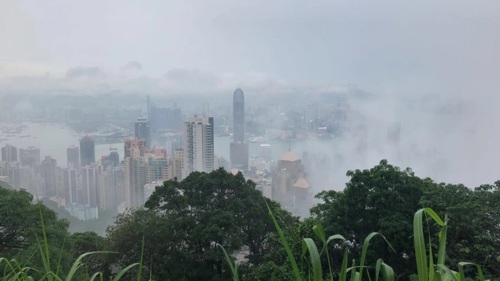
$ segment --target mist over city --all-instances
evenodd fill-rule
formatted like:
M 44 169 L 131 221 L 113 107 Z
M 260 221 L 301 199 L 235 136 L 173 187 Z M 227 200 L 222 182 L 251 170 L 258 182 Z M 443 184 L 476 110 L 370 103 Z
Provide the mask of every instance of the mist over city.
M 384 159 L 403 170 L 409 167 L 419 178 L 473 188 L 500 180 L 498 171 L 500 107 L 500 31 L 500 1 L 422 1 L 411 3 L 396 1 L 226 1 L 79 1 L 75 3 L 59 0 L 40 2 L 8 0 L 0 4 L 0 144 L 2 150 L 0 166 L 0 185 L 16 190 L 24 189 L 69 221 L 70 232 L 94 231 L 101 236 L 112 237 L 116 217 L 148 206 L 165 182 L 181 182 L 196 172 L 210 173 L 220 168 L 236 177 L 239 173 L 266 197 L 279 203 L 283 209 L 303 219 L 312 215 L 309 209 L 325 200 L 314 196 L 323 191 L 343 192 L 353 176 L 347 173 L 380 165 Z

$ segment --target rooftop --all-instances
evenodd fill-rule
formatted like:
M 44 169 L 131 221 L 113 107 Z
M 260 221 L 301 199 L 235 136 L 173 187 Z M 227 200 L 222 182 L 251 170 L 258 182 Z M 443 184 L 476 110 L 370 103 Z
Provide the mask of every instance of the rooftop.
M 290 150 L 289 150 L 282 156 L 281 160 L 286 161 L 290 161 L 292 162 L 300 160 L 300 158 L 294 153 Z
M 302 177 L 300 177 L 296 182 L 294 185 L 294 187 L 299 188 L 306 189 L 310 188 L 310 186 L 306 180 Z

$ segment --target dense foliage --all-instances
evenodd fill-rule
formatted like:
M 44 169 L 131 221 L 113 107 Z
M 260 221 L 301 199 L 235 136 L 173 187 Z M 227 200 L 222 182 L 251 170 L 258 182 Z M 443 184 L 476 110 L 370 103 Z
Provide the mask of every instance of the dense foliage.
M 390 244 L 383 239 L 372 239 L 366 255 L 366 265 L 375 265 L 379 258 L 394 269 L 396 279 L 411 280 L 417 272 L 414 236 L 414 214 L 422 208 L 431 208 L 449 220 L 446 226 L 446 260 L 451 269 L 458 270 L 459 261 L 471 261 L 481 266 L 486 276 L 496 280 L 500 277 L 500 182 L 471 189 L 461 185 L 437 183 L 428 178 L 418 178 L 410 168 L 402 170 L 384 160 L 371 169 L 348 171 L 349 180 L 343 191 L 323 191 L 316 196 L 321 201 L 311 209 L 312 216 L 301 221 L 280 207 L 278 203 L 264 198 L 253 182 L 245 179 L 241 174 L 234 175 L 221 169 L 208 173 L 193 173 L 183 181 L 171 180 L 158 187 L 143 208 L 132 210 L 117 216 L 115 224 L 108 228 L 106 238 L 91 232 L 68 234 L 68 221 L 58 219 L 55 213 L 39 202 L 34 202 L 30 193 L 0 188 L 0 257 L 15 258 L 26 265 L 43 271 L 43 261 L 38 252 L 45 233 L 49 244 L 50 263 L 64 275 L 79 256 L 87 252 L 109 250 L 117 254 L 91 255 L 84 258 L 85 270 L 80 270 L 80 276 L 89 276 L 100 271 L 105 278 L 118 269 L 141 261 L 141 267 L 135 267 L 137 274 L 128 274 L 128 278 L 136 279 L 139 272 L 143 279 L 166 280 L 231 280 L 231 271 L 223 253 L 217 245 L 222 245 L 229 255 L 239 262 L 239 273 L 241 280 L 295 280 L 294 271 L 268 210 L 267 205 L 281 227 L 301 276 L 306 280 L 311 274 L 310 260 L 303 253 L 304 238 L 311 238 L 309 245 L 318 245 L 321 261 L 322 277 L 338 279 L 346 251 L 349 262 L 362 256 L 363 240 L 373 232 L 381 233 Z M 429 221 L 425 225 L 425 237 L 437 237 L 438 232 L 443 231 L 443 226 Z M 434 262 L 438 260 L 438 250 L 441 246 L 437 240 L 432 240 L 431 248 Z M 326 243 L 321 236 L 322 231 L 324 237 L 339 233 L 345 238 Z M 475 268 L 468 267 L 463 270 L 469 277 L 477 274 Z M 316 225 L 324 225 L 324 230 L 312 229 Z
M 312 213 L 325 227 L 327 234 L 341 233 L 351 242 L 353 252 L 358 255 L 364 238 L 372 231 L 381 232 L 388 240 L 396 251 L 393 251 L 381 242 L 375 242 L 372 246 L 373 256 L 381 258 L 393 267 L 399 277 L 407 278 L 416 272 L 412 240 L 413 214 L 422 207 L 428 207 L 441 214 L 447 214 L 450 220 L 447 237 L 448 241 L 447 255 L 452 265 L 462 261 L 468 261 L 480 264 L 488 275 L 500 277 L 500 181 L 492 185 L 484 185 L 473 190 L 461 185 L 437 183 L 428 178 L 423 179 L 418 177 L 409 169 L 401 170 L 383 159 L 378 165 L 368 170 L 357 170 L 346 173 L 351 178 L 343 191 L 323 191 L 316 196 L 323 201 L 311 209 Z
M 14 190 L 0 187 L 0 257 L 19 262 L 19 267 L 29 268 L 33 276 L 40 278 L 47 273 L 48 268 L 62 276 L 69 271 L 74 262 L 81 254 L 106 249 L 107 240 L 92 232 L 69 234 L 68 229 L 69 223 L 65 220 L 58 219 L 56 213 L 40 202 L 33 202 L 33 196 L 24 190 Z M 102 255 L 91 255 L 82 260 L 86 263 L 85 269 L 75 274 L 76 277 L 97 272 L 102 272 L 109 275 L 108 265 Z
M 116 262 L 122 265 L 126 265 L 140 258 L 141 243 L 137 242 L 144 240 L 144 254 L 145 264 L 150 270 L 156 280 L 225 280 L 230 274 L 218 244 L 222 245 L 231 255 L 235 255 L 249 265 L 262 264 L 265 255 L 271 250 L 274 240 L 267 238 L 275 230 L 266 208 L 266 200 L 284 223 L 291 226 L 299 221 L 280 208 L 278 204 L 263 198 L 253 182 L 245 180 L 241 174 L 234 176 L 222 169 L 208 173 L 193 173 L 182 181 L 171 180 L 158 187 L 145 205 L 146 209 L 141 209 L 119 216 L 116 225 L 109 228 L 109 237 L 113 250 L 121 252 Z

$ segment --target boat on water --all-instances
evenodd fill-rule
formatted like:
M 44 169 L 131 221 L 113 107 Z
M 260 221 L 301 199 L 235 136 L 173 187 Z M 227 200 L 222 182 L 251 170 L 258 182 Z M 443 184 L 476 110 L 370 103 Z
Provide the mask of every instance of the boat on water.
M 261 142 L 265 142 L 269 141 L 269 138 L 267 137 L 261 136 L 257 136 L 259 137 L 255 137 L 249 138 L 248 142 L 249 141 L 251 143 Z

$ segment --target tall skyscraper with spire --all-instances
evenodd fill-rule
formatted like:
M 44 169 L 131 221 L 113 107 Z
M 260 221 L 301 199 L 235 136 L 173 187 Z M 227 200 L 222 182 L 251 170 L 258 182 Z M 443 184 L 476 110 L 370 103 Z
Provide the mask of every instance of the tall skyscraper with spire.
M 230 154 L 231 166 L 240 170 L 248 170 L 248 160 L 249 158 L 248 145 L 245 141 L 245 118 L 244 99 L 244 95 L 242 90 L 239 88 L 234 91 L 233 98 L 233 141 L 230 145 Z
M 244 95 L 242 90 L 239 88 L 234 91 L 233 98 L 233 142 L 245 142 L 244 130 L 245 120 L 244 99 Z

